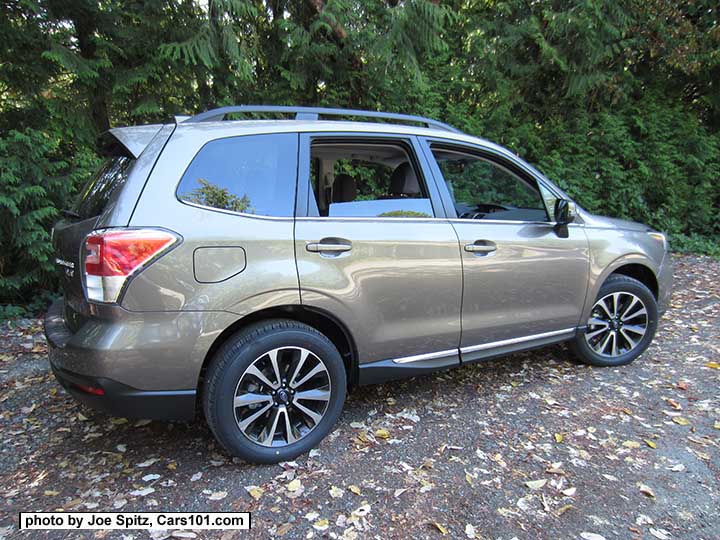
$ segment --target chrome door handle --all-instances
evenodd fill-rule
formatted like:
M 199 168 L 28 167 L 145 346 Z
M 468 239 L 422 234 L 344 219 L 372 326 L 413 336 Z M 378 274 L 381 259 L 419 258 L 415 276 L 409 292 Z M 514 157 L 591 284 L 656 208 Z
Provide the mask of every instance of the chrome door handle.
M 337 253 L 349 251 L 352 249 L 352 245 L 344 243 L 329 243 L 317 242 L 315 243 L 310 243 L 306 244 L 306 250 L 309 252 L 313 252 L 317 253 L 322 252 L 335 252 Z
M 467 252 L 475 253 L 484 254 L 490 253 L 496 251 L 497 247 L 494 243 L 486 241 L 476 241 L 479 242 L 484 242 L 482 243 L 478 243 L 466 244 L 463 249 Z

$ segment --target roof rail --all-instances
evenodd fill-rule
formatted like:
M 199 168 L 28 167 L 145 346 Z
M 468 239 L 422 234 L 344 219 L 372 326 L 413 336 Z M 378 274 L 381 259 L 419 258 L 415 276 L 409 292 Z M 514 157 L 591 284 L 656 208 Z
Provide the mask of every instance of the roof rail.
M 320 116 L 349 116 L 395 120 L 406 122 L 415 122 L 430 127 L 458 133 L 462 133 L 457 128 L 429 118 L 413 115 L 375 111 L 348 109 L 284 106 L 262 105 L 240 105 L 238 106 L 229 106 L 213 109 L 190 117 L 183 123 L 216 121 L 223 120 L 226 115 L 236 113 L 286 113 L 295 114 L 295 120 L 318 120 Z

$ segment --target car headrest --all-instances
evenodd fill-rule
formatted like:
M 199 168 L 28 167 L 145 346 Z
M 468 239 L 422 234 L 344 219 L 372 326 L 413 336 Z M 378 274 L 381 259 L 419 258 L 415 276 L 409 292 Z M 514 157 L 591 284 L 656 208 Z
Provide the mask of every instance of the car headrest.
M 390 181 L 390 191 L 392 195 L 415 195 L 421 193 L 418 179 L 413 168 L 408 162 L 404 162 L 397 167 L 392 173 Z
M 354 201 L 357 195 L 357 188 L 355 180 L 347 174 L 340 174 L 335 177 L 333 185 L 332 196 L 332 202 L 336 203 L 343 202 L 349 202 Z

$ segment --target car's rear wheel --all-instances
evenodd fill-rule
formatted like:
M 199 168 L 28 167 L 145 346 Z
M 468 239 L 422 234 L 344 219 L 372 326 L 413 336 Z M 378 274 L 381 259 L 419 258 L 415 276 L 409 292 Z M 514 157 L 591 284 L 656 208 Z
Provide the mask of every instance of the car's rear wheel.
M 656 299 L 650 290 L 641 282 L 630 277 L 616 274 L 609 277 L 600 289 L 584 331 L 579 332 L 571 344 L 572 349 L 582 362 L 597 366 L 616 366 L 628 364 L 645 351 L 650 344 L 657 328 L 658 309 Z
M 316 446 L 330 432 L 342 409 L 346 392 L 346 374 L 341 356 L 330 340 L 312 327 L 292 320 L 273 320 L 254 325 L 243 330 L 225 342 L 217 352 L 207 370 L 203 392 L 204 410 L 209 427 L 223 447 L 231 454 L 252 462 L 273 463 L 292 459 Z

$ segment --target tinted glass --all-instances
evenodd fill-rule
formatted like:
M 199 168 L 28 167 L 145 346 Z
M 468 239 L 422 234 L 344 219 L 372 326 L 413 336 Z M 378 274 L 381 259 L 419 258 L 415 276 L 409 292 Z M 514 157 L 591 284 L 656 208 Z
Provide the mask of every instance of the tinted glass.
M 434 215 L 423 181 L 409 153 L 403 144 L 372 144 L 348 142 L 344 143 L 328 144 L 313 144 L 311 152 L 311 184 L 315 200 L 310 203 L 311 210 L 315 212 L 316 201 L 319 215 L 333 217 L 430 217 Z
M 433 153 L 452 197 L 459 217 L 467 219 L 480 219 L 534 221 L 543 221 L 548 219 L 543 199 L 534 181 L 524 179 L 512 173 L 501 165 L 473 155 L 447 150 L 433 149 Z
M 113 192 L 126 182 L 128 171 L 135 160 L 128 157 L 113 157 L 106 160 L 81 190 L 72 209 L 82 220 L 101 215 L 109 201 Z
M 297 164 L 297 134 L 268 134 L 220 139 L 207 143 L 195 157 L 183 176 L 178 188 L 178 196 L 183 201 L 224 210 L 259 215 L 289 217 L 294 215 L 294 205 Z

